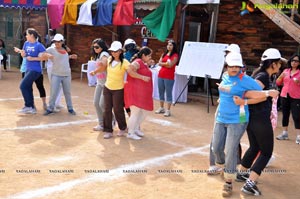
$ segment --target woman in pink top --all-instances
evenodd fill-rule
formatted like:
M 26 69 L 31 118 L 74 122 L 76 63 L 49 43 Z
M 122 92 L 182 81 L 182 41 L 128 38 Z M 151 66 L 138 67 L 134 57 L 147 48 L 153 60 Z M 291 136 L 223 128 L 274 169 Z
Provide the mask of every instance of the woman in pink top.
M 153 104 L 152 93 L 153 89 L 152 78 L 152 74 L 147 64 L 147 63 L 151 58 L 152 50 L 147 47 L 143 47 L 137 55 L 137 59 L 132 62 L 127 70 L 128 74 L 127 79 L 127 84 L 125 84 L 124 91 L 125 107 L 131 109 L 131 114 L 128 121 L 128 133 L 127 138 L 138 140 L 142 138 L 144 134 L 139 128 L 141 124 L 145 118 L 148 111 L 153 111 Z
M 277 85 L 283 85 L 283 87 L 280 95 L 281 97 L 283 118 L 282 119 L 283 132 L 275 138 L 278 140 L 288 140 L 288 128 L 290 112 L 292 112 L 292 116 L 294 121 L 294 125 L 297 133 L 296 144 L 300 144 L 300 74 L 299 55 L 295 54 L 289 59 L 288 64 L 288 68 L 283 71 L 276 81 Z
M 172 97 L 172 93 L 173 87 L 175 80 L 174 81 L 175 73 L 175 68 L 178 61 L 178 57 L 176 44 L 173 40 L 169 40 L 168 43 L 166 52 L 162 55 L 160 59 L 158 65 L 162 67 L 161 68 L 158 75 L 158 84 L 160 103 L 160 108 L 154 112 L 157 114 L 165 113 L 164 114 L 165 117 L 169 117 L 171 115 L 170 110 L 171 105 L 173 100 Z M 167 110 L 164 109 L 164 104 L 165 100 L 167 103 Z M 165 93 L 166 95 L 166 101 L 165 98 Z

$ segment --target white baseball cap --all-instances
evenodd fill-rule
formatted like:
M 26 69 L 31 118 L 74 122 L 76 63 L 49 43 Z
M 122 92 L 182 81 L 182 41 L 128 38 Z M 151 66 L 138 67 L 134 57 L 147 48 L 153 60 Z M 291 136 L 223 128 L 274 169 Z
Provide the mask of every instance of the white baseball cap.
M 279 59 L 284 62 L 288 62 L 287 61 L 286 59 L 281 57 L 281 54 L 278 49 L 272 48 L 268 48 L 270 49 L 265 50 L 263 54 L 262 55 L 261 60 L 264 61 L 270 59 Z
M 234 52 L 230 52 L 225 58 L 225 62 L 226 62 L 228 66 L 237 66 L 242 67 L 244 66 L 243 63 L 242 57 L 240 53 Z
M 56 34 L 52 40 L 53 41 L 64 41 L 64 36 L 63 35 L 58 33 L 59 34 Z
M 127 38 L 129 39 L 126 39 L 124 43 L 124 47 L 129 44 L 133 44 L 136 45 L 136 43 L 133 39 Z
M 122 49 L 122 45 L 121 42 L 117 41 L 116 41 L 112 42 L 112 43 L 109 49 L 107 50 L 112 51 L 117 51 L 121 49 Z
M 228 46 L 227 47 L 224 51 L 231 52 L 233 52 L 240 53 L 240 49 L 239 45 L 235 44 L 231 44 Z

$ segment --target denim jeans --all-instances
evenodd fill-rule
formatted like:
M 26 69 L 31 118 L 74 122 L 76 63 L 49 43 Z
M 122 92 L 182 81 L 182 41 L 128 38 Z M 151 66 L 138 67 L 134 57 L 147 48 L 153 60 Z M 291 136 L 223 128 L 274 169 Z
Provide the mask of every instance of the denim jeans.
M 238 153 L 238 149 L 240 141 L 240 140 L 246 129 L 248 123 L 231 124 L 227 124 L 215 122 L 214 131 L 212 143 L 212 150 L 215 155 L 217 165 L 218 164 L 225 164 L 224 173 L 225 180 L 226 179 L 234 179 L 236 174 L 236 170 Z
M 165 92 L 166 94 L 166 102 L 171 103 L 172 103 L 172 94 L 173 86 L 175 81 L 173 80 L 166 79 L 160 78 L 158 78 L 158 83 L 159 95 L 160 101 L 165 101 Z
M 99 125 L 103 125 L 103 120 L 104 108 L 105 108 L 103 92 L 104 85 L 98 84 L 97 84 L 94 94 L 94 104 L 96 111 L 98 119 Z
M 62 87 L 63 91 L 68 110 L 72 110 L 73 109 L 71 95 L 71 76 L 61 76 L 53 75 L 52 73 L 51 80 L 50 99 L 49 104 L 49 108 L 52 112 L 54 110 L 55 104 L 57 97 L 59 94 L 62 85 Z
M 23 99 L 24 97 L 25 105 L 26 107 L 30 107 L 34 108 L 34 102 L 33 91 L 32 86 L 34 81 L 35 81 L 42 75 L 40 72 L 32 71 L 27 71 L 25 75 L 20 84 L 20 89 L 22 93 Z

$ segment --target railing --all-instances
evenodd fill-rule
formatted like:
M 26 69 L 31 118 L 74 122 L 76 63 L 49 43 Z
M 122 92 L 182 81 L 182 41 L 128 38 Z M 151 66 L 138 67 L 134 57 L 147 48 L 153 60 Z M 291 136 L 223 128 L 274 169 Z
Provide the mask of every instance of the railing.
M 279 0 L 277 1 L 271 0 L 268 1 L 273 4 L 276 3 L 287 5 L 287 4 L 292 5 L 293 5 L 291 9 L 290 8 L 290 13 L 287 14 L 292 21 L 294 21 L 299 24 L 300 15 L 299 12 L 299 0 L 295 0 L 291 1 L 287 0 Z M 299 20 L 295 20 L 295 17 L 299 18 L 297 19 Z M 281 9 L 283 10 L 286 8 Z

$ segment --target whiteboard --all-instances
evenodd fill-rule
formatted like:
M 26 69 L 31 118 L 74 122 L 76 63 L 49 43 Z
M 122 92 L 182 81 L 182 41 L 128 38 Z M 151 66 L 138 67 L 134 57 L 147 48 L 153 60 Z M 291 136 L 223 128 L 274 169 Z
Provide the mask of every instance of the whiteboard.
M 196 42 L 186 41 L 183 49 L 179 64 L 176 70 L 176 73 L 182 75 L 194 76 L 201 77 L 205 77 L 205 75 L 210 75 L 212 79 L 220 79 L 224 64 L 225 57 L 225 53 L 224 51 L 229 44 L 212 43 L 200 42 Z

